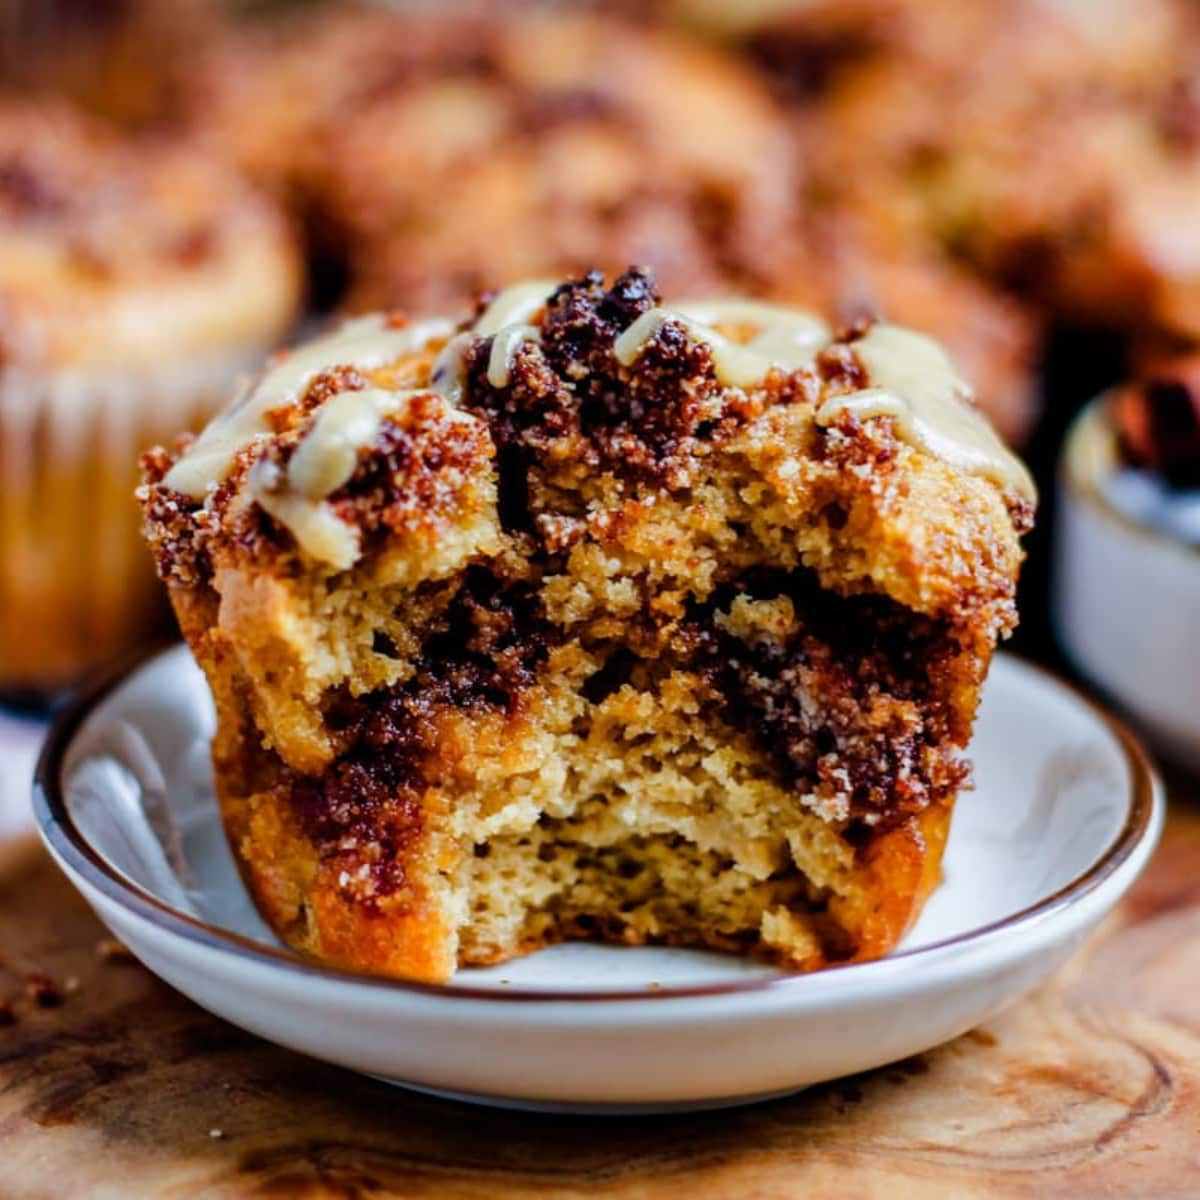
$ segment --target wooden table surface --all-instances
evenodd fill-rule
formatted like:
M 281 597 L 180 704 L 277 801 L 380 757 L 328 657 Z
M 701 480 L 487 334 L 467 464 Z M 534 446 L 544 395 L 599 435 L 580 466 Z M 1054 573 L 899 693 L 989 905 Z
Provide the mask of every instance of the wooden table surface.
M 1050 984 L 991 1023 L 940 1049 L 885 1069 L 742 1110 L 656 1118 L 549 1117 L 475 1108 L 418 1096 L 279 1050 L 208 1015 L 136 965 L 97 952 L 105 931 L 36 847 L 0 865 L 0 996 L 17 994 L 10 1015 L 1 1005 L 0 1086 L 0 1198 L 262 1198 L 560 1197 L 683 1198 L 1020 1197 L 1198 1197 L 1200 1188 L 1200 786 L 1175 781 L 1165 838 L 1150 868 L 1118 912 Z

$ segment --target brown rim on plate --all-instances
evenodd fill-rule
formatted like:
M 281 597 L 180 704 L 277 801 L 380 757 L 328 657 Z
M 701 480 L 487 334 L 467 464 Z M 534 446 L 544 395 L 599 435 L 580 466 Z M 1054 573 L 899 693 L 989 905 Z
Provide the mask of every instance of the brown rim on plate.
M 96 707 L 130 676 L 165 654 L 161 650 L 144 653 L 114 668 L 81 693 L 56 717 L 39 759 L 34 778 L 34 810 L 38 828 L 47 845 L 94 888 L 133 915 L 194 942 L 265 964 L 282 964 L 299 971 L 346 982 L 449 999 L 554 1003 L 679 999 L 796 988 L 834 972 L 874 972 L 948 948 L 973 943 L 986 936 L 1013 933 L 1042 920 L 1095 890 L 1128 859 L 1152 827 L 1156 806 L 1161 805 L 1161 785 L 1144 749 L 1126 726 L 1080 690 L 1039 665 L 1020 659 L 1020 665 L 1074 696 L 1110 730 L 1123 754 L 1130 774 L 1131 791 L 1125 823 L 1105 851 L 1080 875 L 1047 897 L 1004 918 L 928 945 L 899 951 L 876 960 L 832 966 L 813 973 L 790 972 L 717 984 L 583 991 L 432 984 L 375 975 L 310 959 L 287 947 L 265 944 L 178 910 L 114 869 L 83 837 L 70 816 L 61 785 L 62 764 L 75 735 Z
M 1062 487 L 1126 532 L 1156 546 L 1194 561 L 1200 557 L 1200 548 L 1130 515 L 1113 504 L 1101 485 L 1101 477 L 1112 473 L 1117 466 L 1116 433 L 1108 417 L 1112 392 L 1107 390 L 1088 402 L 1071 423 L 1066 436 L 1060 462 L 1059 476 Z

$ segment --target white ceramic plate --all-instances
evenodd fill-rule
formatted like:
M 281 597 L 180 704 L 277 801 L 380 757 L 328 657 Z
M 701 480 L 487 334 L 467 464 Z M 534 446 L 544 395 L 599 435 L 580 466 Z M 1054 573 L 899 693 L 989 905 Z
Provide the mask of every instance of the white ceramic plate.
M 959 802 L 945 861 L 945 880 L 898 951 L 885 960 L 798 977 L 726 956 L 666 949 L 566 945 L 496 968 L 462 971 L 450 987 L 412 985 L 315 965 L 282 947 L 256 915 L 230 858 L 213 799 L 207 749 L 213 718 L 205 682 L 184 648 L 152 660 L 64 716 L 47 744 L 35 791 L 38 824 L 52 854 L 109 927 L 153 971 L 208 1009 L 266 1038 L 323 1059 L 414 1087 L 492 1103 L 591 1110 L 699 1106 L 744 1102 L 897 1060 L 955 1037 L 1033 987 L 1059 966 L 1133 881 L 1151 852 L 1161 825 L 1161 796 L 1154 775 L 1133 739 L 1091 704 L 1036 668 L 1002 657 L 993 665 L 973 747 L 978 785 Z

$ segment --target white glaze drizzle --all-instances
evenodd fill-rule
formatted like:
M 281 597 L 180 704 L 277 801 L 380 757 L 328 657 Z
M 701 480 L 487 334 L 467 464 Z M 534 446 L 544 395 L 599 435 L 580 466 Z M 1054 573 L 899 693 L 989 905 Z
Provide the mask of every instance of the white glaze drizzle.
M 520 347 L 529 342 L 540 342 L 540 331 L 537 327 L 527 324 L 514 324 L 502 328 L 494 336 L 489 356 L 487 379 L 490 386 L 501 390 L 509 385 L 512 367 Z
M 314 500 L 290 490 L 286 487 L 286 475 L 274 462 L 264 459 L 255 463 L 248 477 L 250 496 L 268 513 L 290 531 L 300 548 L 313 559 L 326 563 L 338 570 L 348 569 L 356 562 L 361 551 L 361 537 L 358 529 L 340 518 L 332 505 L 326 500 Z
M 429 378 L 429 388 L 444 396 L 453 405 L 460 404 L 465 383 L 465 355 L 475 336 L 470 329 L 454 335 L 448 340 L 434 361 Z
M 248 481 L 250 497 L 291 531 L 305 554 L 344 570 L 360 556 L 360 531 L 340 519 L 327 498 L 353 476 L 361 449 L 375 441 L 384 418 L 402 414 L 413 395 L 439 392 L 452 408 L 460 402 L 465 381 L 465 354 L 475 339 L 492 337 L 486 376 L 491 387 L 506 388 L 520 346 L 541 340 L 541 330 L 532 323 L 557 285 L 551 281 L 533 281 L 501 291 L 471 328 L 449 337 L 454 324 L 438 319 L 394 327 L 383 314 L 360 318 L 294 351 L 241 392 L 233 405 L 210 424 L 166 475 L 167 486 L 201 501 L 224 479 L 240 449 L 270 435 L 269 413 L 297 402 L 315 377 L 340 365 L 372 370 L 438 339 L 447 339 L 432 366 L 426 388 L 391 391 L 376 388 L 339 393 L 324 403 L 284 470 L 266 459 L 255 464 Z M 963 470 L 978 473 L 1033 500 L 1036 493 L 1028 473 L 970 401 L 970 392 L 939 345 L 929 337 L 881 323 L 850 345 L 869 376 L 868 388 L 828 399 L 815 414 L 818 424 L 829 425 L 846 411 L 862 419 L 891 416 L 900 437 Z M 709 346 L 719 383 L 744 389 L 761 383 L 774 368 L 790 372 L 808 367 L 831 338 L 826 323 L 808 313 L 750 300 L 703 300 L 652 309 L 638 317 L 617 339 L 613 352 L 622 365 L 631 366 L 666 322 L 678 322 L 693 340 Z M 742 341 L 724 331 L 753 331 Z M 476 420 L 464 412 L 457 419 Z
M 830 331 L 822 320 L 805 312 L 759 302 L 736 300 L 713 300 L 682 303 L 668 308 L 654 308 L 641 315 L 617 339 L 613 353 L 624 366 L 632 365 L 664 325 L 673 322 L 684 326 L 692 340 L 708 345 L 720 383 L 745 389 L 761 383 L 774 367 L 789 372 L 809 366 L 820 349 L 829 342 Z M 718 326 L 753 326 L 756 331 L 747 341 L 737 341 L 721 332 Z
M 303 552 L 338 569 L 347 569 L 358 560 L 361 544 L 358 528 L 341 520 L 327 498 L 346 484 L 354 474 L 362 450 L 375 442 L 385 419 L 403 419 L 413 397 L 430 394 L 426 388 L 398 390 L 366 389 L 339 393 L 327 400 L 298 444 L 285 470 L 263 458 L 248 473 L 249 496 L 290 530 Z M 449 410 L 447 420 L 471 423 L 478 419 L 464 412 Z
M 369 369 L 381 366 L 407 352 L 451 333 L 452 322 L 440 319 L 393 327 L 381 313 L 346 322 L 336 331 L 293 350 L 254 383 L 242 391 L 232 405 L 215 418 L 172 467 L 165 479 L 166 486 L 200 501 L 224 480 L 239 450 L 271 433 L 267 414 L 296 403 L 315 377 L 340 365 Z
M 288 485 L 299 494 L 312 498 L 326 497 L 346 483 L 356 468 L 358 451 L 375 440 L 385 415 L 399 416 L 408 406 L 410 392 L 391 392 L 380 389 L 342 392 L 328 400 L 319 411 L 311 429 L 299 444 L 288 464 Z
M 941 346 L 931 338 L 893 325 L 879 324 L 851 345 L 870 378 L 869 388 L 828 400 L 817 414 L 818 423 L 827 425 L 848 410 L 862 419 L 890 415 L 901 438 L 960 469 L 983 476 L 1034 501 L 1037 492 L 1025 465 L 1005 446 L 983 414 L 973 404 L 970 388 L 961 380 Z M 690 338 L 709 347 L 720 384 L 747 389 L 761 383 L 774 368 L 789 372 L 809 367 L 831 337 L 828 325 L 812 314 L 759 301 L 715 299 L 685 302 L 669 307 L 656 307 L 638 317 L 616 340 L 613 354 L 624 366 L 632 366 L 665 323 L 682 324 Z M 518 347 L 540 338 L 539 329 L 524 322 L 545 302 L 547 283 L 541 282 L 502 292 L 474 329 L 475 336 L 493 336 L 486 375 L 492 387 L 507 387 Z M 754 330 L 746 340 L 739 340 L 724 331 L 742 328 Z
M 950 359 L 936 341 L 919 333 L 889 324 L 877 324 L 850 346 L 867 373 L 869 387 L 830 398 L 819 409 L 815 417 L 819 425 L 830 425 L 844 412 L 863 420 L 883 416 L 891 417 L 901 438 L 959 469 L 987 477 L 1006 490 L 1012 490 L 1033 502 L 1037 492 L 1027 468 L 1003 443 L 985 416 L 971 402 L 971 389 L 957 374 Z
M 472 331 L 476 337 L 488 337 L 500 332 L 505 326 L 529 324 L 531 320 L 546 304 L 550 296 L 560 286 L 557 282 L 549 280 L 536 280 L 510 286 L 496 296 L 477 320 Z
M 318 412 L 312 426 L 299 443 L 284 471 L 266 460 L 259 460 L 249 474 L 248 487 L 251 498 L 289 529 L 304 552 L 341 570 L 351 566 L 358 557 L 360 545 L 359 529 L 341 520 L 325 498 L 349 481 L 357 465 L 360 449 L 376 440 L 384 415 L 400 415 L 412 393 L 368 389 L 340 393 L 326 401 Z
M 538 280 L 512 286 L 500 292 L 487 307 L 471 328 L 450 338 L 434 363 L 430 376 L 430 387 L 444 395 L 453 404 L 460 403 L 465 382 L 465 354 L 476 338 L 494 337 L 493 345 L 489 355 L 487 378 L 492 387 L 501 388 L 508 387 L 513 362 L 520 346 L 527 342 L 540 342 L 541 330 L 529 322 L 544 306 L 558 284 L 548 280 Z

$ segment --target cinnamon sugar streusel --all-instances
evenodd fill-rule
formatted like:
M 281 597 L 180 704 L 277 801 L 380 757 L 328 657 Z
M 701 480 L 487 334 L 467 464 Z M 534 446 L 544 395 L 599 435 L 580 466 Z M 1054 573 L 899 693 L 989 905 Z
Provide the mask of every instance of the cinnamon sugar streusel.
M 512 287 L 455 323 L 366 317 L 273 363 L 199 439 L 147 456 L 141 497 L 148 535 L 187 637 L 212 686 L 219 715 L 213 762 L 227 830 L 263 912 L 284 938 L 315 955 L 385 973 L 433 980 L 572 937 L 706 946 L 760 955 L 803 969 L 886 953 L 934 887 L 952 806 L 969 773 L 963 754 L 994 643 L 1014 626 L 1014 585 L 1035 501 L 1027 475 L 975 410 L 969 392 L 937 344 L 905 329 L 863 321 L 836 334 L 811 315 L 745 300 L 663 305 L 650 275 L 634 269 L 607 285 L 600 275 Z

